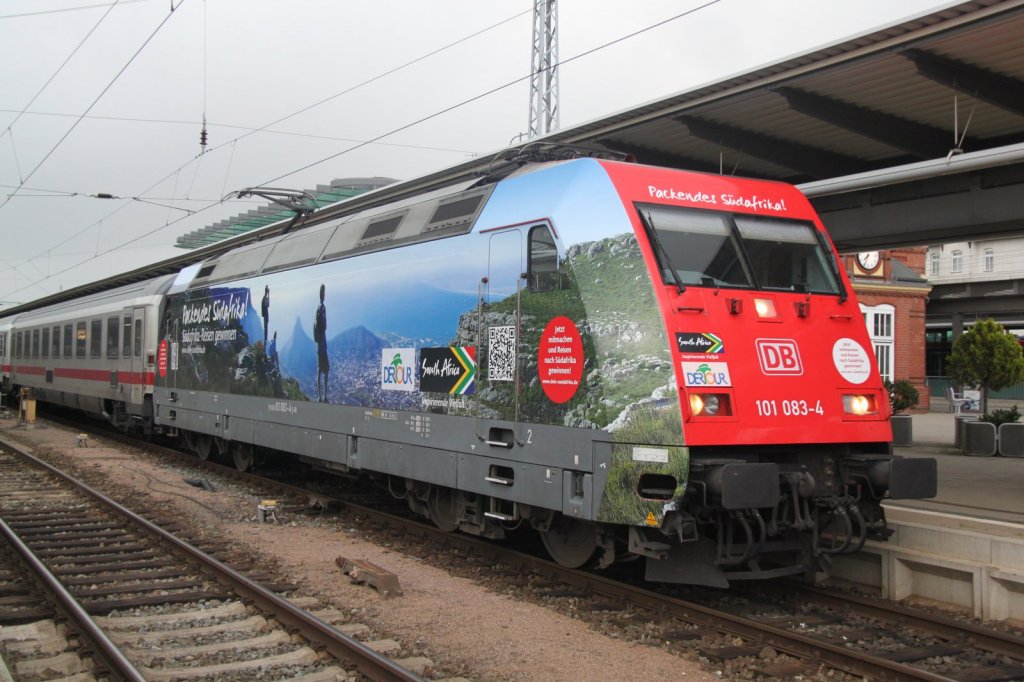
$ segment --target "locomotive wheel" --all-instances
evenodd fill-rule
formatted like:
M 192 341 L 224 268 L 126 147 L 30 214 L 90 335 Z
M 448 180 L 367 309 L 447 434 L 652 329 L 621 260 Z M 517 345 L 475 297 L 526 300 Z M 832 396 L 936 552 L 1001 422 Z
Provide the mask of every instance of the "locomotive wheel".
M 253 446 L 249 444 L 235 443 L 231 449 L 232 454 L 235 467 L 239 472 L 248 472 L 252 467 L 254 459 L 253 452 Z
M 542 540 L 549 554 L 558 564 L 570 568 L 579 568 L 588 562 L 595 553 L 598 543 L 598 529 L 595 523 L 579 521 L 565 516 L 559 516 L 546 532 L 541 532 Z
M 198 458 L 203 461 L 207 461 L 210 457 L 213 445 L 213 439 L 210 435 L 198 434 L 193 438 L 194 450 Z
M 454 492 L 449 488 L 438 486 L 432 486 L 427 502 L 430 519 L 439 529 L 445 532 L 454 532 L 459 526 Z

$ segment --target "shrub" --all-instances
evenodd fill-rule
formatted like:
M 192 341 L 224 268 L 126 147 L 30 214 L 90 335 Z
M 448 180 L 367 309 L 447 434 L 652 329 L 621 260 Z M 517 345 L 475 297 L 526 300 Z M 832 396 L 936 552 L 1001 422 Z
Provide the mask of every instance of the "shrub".
M 1022 415 L 1015 404 L 1011 409 L 996 409 L 991 412 L 987 412 L 983 414 L 979 421 L 986 422 L 994 424 L 997 429 L 1002 423 L 1016 423 Z
M 906 380 L 897 380 L 893 382 L 885 379 L 884 385 L 888 393 L 890 401 L 892 414 L 897 415 L 902 413 L 906 410 L 911 409 L 917 406 L 919 401 L 919 393 L 916 387 L 910 382 Z

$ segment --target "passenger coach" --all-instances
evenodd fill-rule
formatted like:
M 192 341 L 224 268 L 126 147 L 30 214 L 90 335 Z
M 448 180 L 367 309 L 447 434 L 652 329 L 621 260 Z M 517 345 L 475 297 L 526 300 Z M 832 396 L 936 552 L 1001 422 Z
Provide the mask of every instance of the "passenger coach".
M 11 363 L 8 339 L 10 338 L 10 331 L 14 320 L 13 316 L 12 317 L 0 318 L 0 399 L 11 393 L 13 389 L 10 379 Z
M 36 399 L 104 416 L 113 424 L 126 430 L 137 426 L 141 432 L 152 432 L 152 396 L 158 319 L 164 292 L 172 279 L 166 276 L 18 314 L 15 318 L 5 320 L 9 354 L 9 384 L 13 387 L 29 387 Z

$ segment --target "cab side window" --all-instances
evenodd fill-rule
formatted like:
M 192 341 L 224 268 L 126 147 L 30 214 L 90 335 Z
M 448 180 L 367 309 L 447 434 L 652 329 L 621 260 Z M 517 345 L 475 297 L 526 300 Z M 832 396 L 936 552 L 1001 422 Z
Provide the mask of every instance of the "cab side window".
M 535 292 L 552 291 L 558 287 L 559 275 L 559 264 L 557 248 L 549 229 L 543 225 L 532 227 L 529 234 L 529 244 L 527 273 L 529 290 Z

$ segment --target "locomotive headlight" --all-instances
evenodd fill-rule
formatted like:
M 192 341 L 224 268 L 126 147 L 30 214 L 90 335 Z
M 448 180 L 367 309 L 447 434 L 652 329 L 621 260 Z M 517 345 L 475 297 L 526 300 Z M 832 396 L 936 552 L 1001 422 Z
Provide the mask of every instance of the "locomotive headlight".
M 728 394 L 707 394 L 689 393 L 689 401 L 691 412 L 694 417 L 719 417 L 731 415 L 731 404 Z
M 778 317 L 773 299 L 761 298 L 755 298 L 754 303 L 755 309 L 759 318 L 773 318 Z
M 848 394 L 843 396 L 844 411 L 848 414 L 861 416 L 876 413 L 875 397 L 871 395 Z

